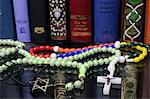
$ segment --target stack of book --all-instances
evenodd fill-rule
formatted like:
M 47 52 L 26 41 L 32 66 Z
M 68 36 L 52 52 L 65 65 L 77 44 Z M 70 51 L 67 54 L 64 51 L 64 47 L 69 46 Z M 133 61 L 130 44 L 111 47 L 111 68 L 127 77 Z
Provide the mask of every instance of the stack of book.
M 128 41 L 137 41 L 144 42 L 150 45 L 150 29 L 148 28 L 150 25 L 150 4 L 149 0 L 0 0 L 0 17 L 1 19 L 0 38 L 7 38 L 16 39 L 23 42 L 45 43 L 49 43 L 52 41 L 56 41 L 60 42 L 64 41 L 71 42 L 89 43 L 93 42 L 96 43 L 100 43 L 113 42 L 117 40 Z

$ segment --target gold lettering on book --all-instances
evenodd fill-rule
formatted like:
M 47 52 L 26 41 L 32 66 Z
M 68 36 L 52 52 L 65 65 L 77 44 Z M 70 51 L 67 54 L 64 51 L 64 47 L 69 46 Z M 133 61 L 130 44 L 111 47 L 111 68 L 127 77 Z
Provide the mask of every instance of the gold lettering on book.
M 34 33 L 40 34 L 45 33 L 45 31 L 44 27 L 35 27 L 34 29 Z

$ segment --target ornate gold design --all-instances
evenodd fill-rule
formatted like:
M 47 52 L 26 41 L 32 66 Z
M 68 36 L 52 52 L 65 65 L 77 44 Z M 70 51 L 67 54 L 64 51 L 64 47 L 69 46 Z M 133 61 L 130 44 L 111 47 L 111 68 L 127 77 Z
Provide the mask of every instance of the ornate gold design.
M 41 34 L 45 33 L 45 31 L 44 27 L 35 27 L 34 29 L 34 33 Z

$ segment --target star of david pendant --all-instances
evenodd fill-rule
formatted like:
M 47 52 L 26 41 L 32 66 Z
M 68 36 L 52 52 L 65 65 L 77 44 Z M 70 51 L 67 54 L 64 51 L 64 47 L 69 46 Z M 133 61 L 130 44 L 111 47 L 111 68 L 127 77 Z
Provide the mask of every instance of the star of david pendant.
M 34 82 L 33 80 L 33 83 L 32 92 L 36 90 L 40 90 L 44 92 L 45 94 L 46 92 L 48 87 L 52 86 L 53 85 L 49 85 L 49 79 L 43 79 L 38 77 Z

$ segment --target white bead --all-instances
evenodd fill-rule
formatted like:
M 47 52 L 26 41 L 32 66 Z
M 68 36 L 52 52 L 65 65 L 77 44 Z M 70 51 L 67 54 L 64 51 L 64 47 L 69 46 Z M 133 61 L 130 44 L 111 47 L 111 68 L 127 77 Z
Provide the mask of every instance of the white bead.
M 125 58 L 124 56 L 120 56 L 119 58 L 119 62 L 122 63 L 124 63 L 126 59 Z
M 58 52 L 59 46 L 54 46 L 53 48 L 54 52 Z
M 107 68 L 108 71 L 110 72 L 115 71 L 115 66 L 113 65 L 109 65 Z
M 116 62 L 115 61 L 111 61 L 109 64 L 109 65 L 113 66 L 111 65 L 115 66 Z
M 126 62 L 133 62 L 135 60 L 133 59 L 126 59 Z
M 58 56 L 54 53 L 53 52 L 50 56 L 52 57 L 50 58 L 56 58 Z
M 116 49 L 117 48 L 120 48 L 120 41 L 116 41 L 114 45 Z

